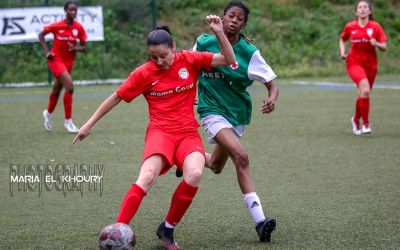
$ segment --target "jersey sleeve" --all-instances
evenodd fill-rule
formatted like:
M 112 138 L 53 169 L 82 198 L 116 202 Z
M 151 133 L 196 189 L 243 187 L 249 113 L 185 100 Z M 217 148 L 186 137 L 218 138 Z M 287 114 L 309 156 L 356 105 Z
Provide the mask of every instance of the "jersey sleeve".
M 376 40 L 379 42 L 386 42 L 388 40 L 387 36 L 384 31 L 382 27 L 380 26 L 382 25 L 377 24 L 377 29 Z
M 263 83 L 266 83 L 271 81 L 277 77 L 273 70 L 271 68 L 265 61 L 258 50 L 256 50 L 253 54 L 250 60 L 248 70 L 248 77 L 249 79 Z
M 49 25 L 45 26 L 44 27 L 43 29 L 45 33 L 55 33 L 53 32 L 57 31 L 58 27 L 58 23 L 56 22 L 57 23 L 53 23 Z
M 87 35 L 85 30 L 83 26 L 81 25 L 80 24 L 79 36 L 79 40 L 82 45 L 83 42 L 84 44 L 87 39 Z
M 144 92 L 145 86 L 145 82 L 144 77 L 143 77 L 141 72 L 137 69 L 135 71 L 131 72 L 131 73 L 127 79 L 119 86 L 115 92 L 121 99 L 128 103 L 129 103 L 136 97 Z
M 341 34 L 340 33 L 340 37 L 343 41 L 347 41 L 349 39 L 350 35 L 350 29 L 348 24 L 347 23 L 343 30 Z
M 192 57 L 193 57 L 195 62 L 194 64 L 198 66 L 198 70 L 200 70 L 204 68 L 206 69 L 210 69 L 211 68 L 211 64 L 214 53 L 208 52 L 191 52 Z

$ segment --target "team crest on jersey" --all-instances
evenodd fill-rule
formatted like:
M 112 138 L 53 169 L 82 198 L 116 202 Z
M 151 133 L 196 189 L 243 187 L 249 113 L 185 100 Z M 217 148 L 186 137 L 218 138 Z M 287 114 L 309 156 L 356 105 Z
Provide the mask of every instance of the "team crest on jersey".
M 238 62 L 234 62 L 236 63 L 229 65 L 232 70 L 235 70 L 239 68 L 239 66 Z
M 370 38 L 371 37 L 373 33 L 373 29 L 372 28 L 368 28 L 367 30 L 367 34 Z
M 179 68 L 178 74 L 180 78 L 185 80 L 189 78 L 189 73 L 187 69 L 185 68 L 181 68 L 180 70 Z
M 78 30 L 77 29 L 73 29 L 72 32 L 74 36 L 77 36 L 78 34 Z

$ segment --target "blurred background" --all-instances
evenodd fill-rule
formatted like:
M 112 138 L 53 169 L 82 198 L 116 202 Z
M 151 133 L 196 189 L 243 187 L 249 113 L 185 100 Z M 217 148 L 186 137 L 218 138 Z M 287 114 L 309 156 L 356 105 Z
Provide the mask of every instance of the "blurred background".
M 344 65 L 339 56 L 338 43 L 339 34 L 347 22 L 355 18 L 354 9 L 356 1 L 350 0 L 248 0 L 243 2 L 250 8 L 249 20 L 243 33 L 251 38 L 271 66 L 280 77 L 313 77 L 342 76 L 346 74 Z M 78 0 L 79 6 L 103 6 L 104 28 L 105 42 L 90 42 L 87 53 L 78 55 L 73 74 L 74 80 L 124 78 L 137 66 L 145 62 L 147 57 L 145 42 L 147 34 L 152 28 L 155 21 L 158 25 L 168 25 L 172 31 L 175 40 L 179 49 L 189 49 L 193 44 L 197 36 L 204 32 L 210 32 L 205 21 L 205 16 L 212 13 L 222 15 L 224 6 L 230 1 L 227 0 Z M 46 61 L 39 43 L 24 43 L 20 44 L 0 44 L 0 83 L 21 82 L 46 82 L 48 73 Z M 400 55 L 400 0 L 372 0 L 374 19 L 382 25 L 389 38 L 387 53 L 379 53 L 380 67 L 379 74 L 400 74 L 398 62 Z M 36 7 L 43 6 L 64 6 L 65 0 L 1 0 L 0 8 Z

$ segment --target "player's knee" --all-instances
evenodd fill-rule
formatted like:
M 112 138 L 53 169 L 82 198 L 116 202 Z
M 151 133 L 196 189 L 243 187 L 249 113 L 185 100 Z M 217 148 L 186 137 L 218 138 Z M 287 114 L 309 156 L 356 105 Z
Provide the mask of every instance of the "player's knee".
M 233 156 L 234 157 L 234 161 L 236 168 L 243 169 L 248 167 L 250 162 L 249 161 L 249 155 L 245 152 L 241 153 L 239 153 Z
M 184 178 L 187 183 L 192 186 L 198 186 L 200 183 L 202 177 L 203 171 L 203 169 L 201 168 L 194 168 L 196 169 L 192 169 L 186 173 L 185 172 L 186 176 L 184 176 Z
M 71 86 L 67 86 L 65 87 L 65 91 L 71 94 L 73 94 L 74 90 L 74 87 L 71 83 Z
M 361 92 L 361 96 L 364 97 L 369 97 L 370 95 L 370 89 L 365 88 L 367 89 L 362 89 Z
M 155 182 L 157 178 L 159 173 L 153 169 L 149 168 L 150 169 L 147 169 L 141 173 L 141 176 L 139 176 L 139 180 L 138 180 L 142 185 L 150 188 Z

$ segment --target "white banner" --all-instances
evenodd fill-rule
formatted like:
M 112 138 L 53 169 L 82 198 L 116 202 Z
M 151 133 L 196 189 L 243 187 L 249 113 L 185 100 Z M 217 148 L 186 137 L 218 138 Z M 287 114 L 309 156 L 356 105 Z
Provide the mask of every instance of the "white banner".
M 28 42 L 38 42 L 38 35 L 43 29 L 43 27 L 52 23 L 65 19 L 65 12 L 63 7 L 42 7 L 38 8 L 24 8 L 0 9 L 0 44 L 4 44 Z M 80 6 L 77 13 L 76 20 L 83 25 L 88 37 L 88 41 L 104 41 L 104 36 L 103 21 L 102 6 L 88 7 L 82 7 Z M 52 40 L 52 34 L 46 35 L 46 40 Z

